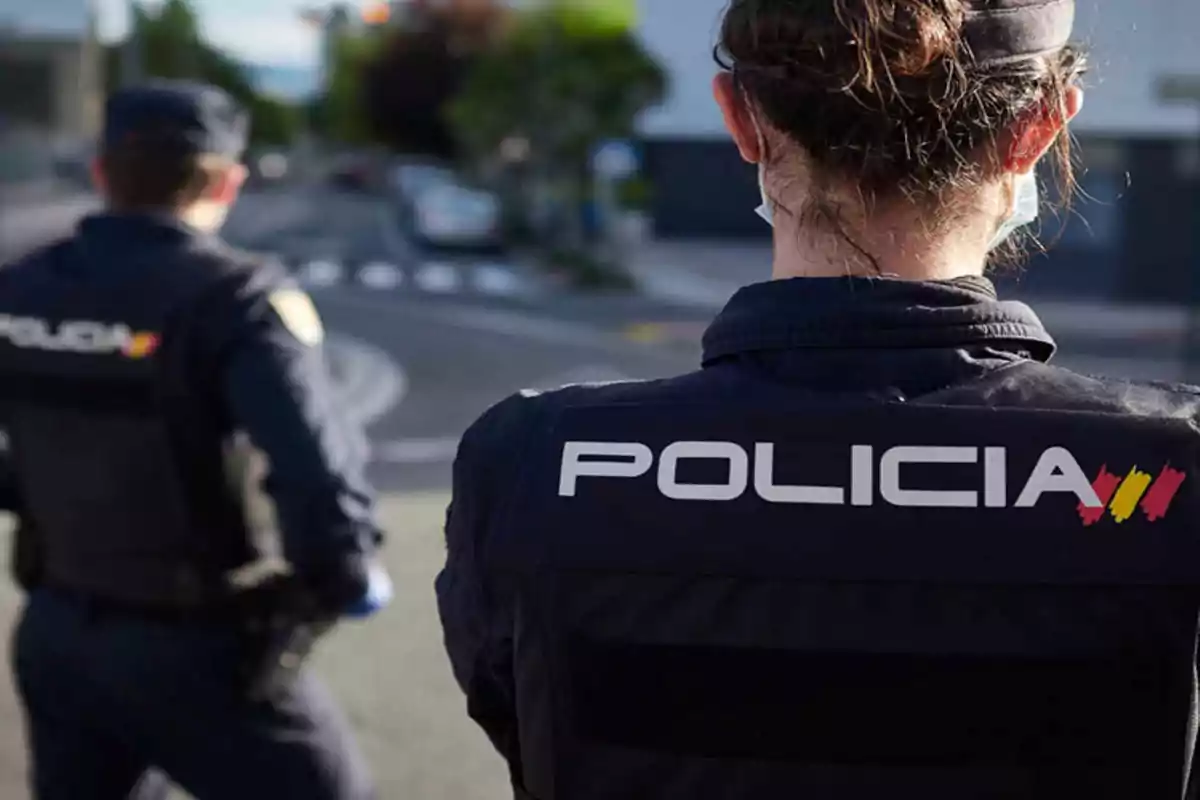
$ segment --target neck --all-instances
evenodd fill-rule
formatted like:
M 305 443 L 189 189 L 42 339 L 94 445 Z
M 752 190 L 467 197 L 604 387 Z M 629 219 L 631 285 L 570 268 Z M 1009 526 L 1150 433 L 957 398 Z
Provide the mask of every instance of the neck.
M 214 233 L 221 228 L 227 214 L 227 207 L 212 203 L 200 202 L 179 213 L 181 221 L 193 228 L 204 233 Z
M 868 232 L 843 235 L 833 230 L 800 228 L 795 217 L 778 213 L 774 235 L 773 279 L 804 277 L 884 277 L 915 281 L 946 280 L 983 274 L 987 262 L 986 234 L 960 228 L 945 233 L 923 230 L 921 225 L 891 226 L 877 223 L 848 229 Z

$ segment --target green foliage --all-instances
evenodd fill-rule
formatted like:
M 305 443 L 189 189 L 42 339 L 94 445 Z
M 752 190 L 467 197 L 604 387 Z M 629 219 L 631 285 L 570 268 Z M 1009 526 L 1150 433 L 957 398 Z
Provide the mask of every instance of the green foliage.
M 202 72 L 208 49 L 201 38 L 197 18 L 187 0 L 166 0 L 156 11 L 150 11 L 137 7 L 134 23 L 138 30 L 143 69 L 148 75 L 170 79 L 199 78 Z
M 290 145 L 303 125 L 303 111 L 295 105 L 271 97 L 257 96 L 248 105 L 253 122 L 251 130 L 251 144 L 256 145 Z
M 335 140 L 347 144 L 363 144 L 371 142 L 373 137 L 366 108 L 365 75 L 381 52 L 382 38 L 376 30 L 370 29 L 360 34 L 343 34 L 335 44 L 330 82 L 319 111 L 324 133 Z
M 452 126 L 467 152 L 488 159 L 506 138 L 516 135 L 528 138 L 534 144 L 535 154 L 564 172 L 580 175 L 595 144 L 605 139 L 631 137 L 638 113 L 662 100 L 667 88 L 665 73 L 630 31 L 606 23 L 589 25 L 588 18 L 567 0 L 542 9 L 522 13 L 504 37 L 472 67 L 465 86 L 448 110 Z

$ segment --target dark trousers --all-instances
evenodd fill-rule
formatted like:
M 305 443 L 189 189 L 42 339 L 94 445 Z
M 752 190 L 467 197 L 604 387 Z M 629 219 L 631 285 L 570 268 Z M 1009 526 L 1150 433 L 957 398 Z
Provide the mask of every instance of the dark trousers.
M 167 624 L 121 615 L 106 615 L 80 602 L 40 590 L 30 597 L 16 631 L 12 649 L 18 689 L 25 709 L 32 764 L 33 795 L 39 800 L 147 800 L 166 797 L 163 782 L 147 771 L 157 769 L 198 800 L 260 800 L 266 796 L 299 800 L 373 800 L 375 796 L 365 761 L 355 745 L 348 723 L 324 687 L 310 674 L 303 674 L 287 697 L 276 703 L 251 703 L 238 693 L 239 642 L 237 632 L 221 624 Z

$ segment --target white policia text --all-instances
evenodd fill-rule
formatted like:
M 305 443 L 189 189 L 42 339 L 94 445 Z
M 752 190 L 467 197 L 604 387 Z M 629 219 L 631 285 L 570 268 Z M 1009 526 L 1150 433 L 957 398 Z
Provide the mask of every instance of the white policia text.
M 685 441 L 670 444 L 658 455 L 657 486 L 660 493 L 669 499 L 691 501 L 731 501 L 744 496 L 751 483 L 757 496 L 770 503 L 832 505 L 874 506 L 876 493 L 888 504 L 901 507 L 1009 508 L 1009 476 L 1006 447 L 937 446 L 899 446 L 884 450 L 878 457 L 872 445 L 851 445 L 849 486 L 779 485 L 774 480 L 775 444 L 756 443 L 752 455 L 738 443 L 717 441 Z M 575 497 L 580 478 L 638 478 L 649 473 L 656 459 L 651 448 L 641 443 L 569 441 L 564 444 L 560 469 L 559 496 Z M 1074 494 L 1083 506 L 1096 509 L 1104 506 L 1075 457 L 1063 447 L 1046 448 L 1029 475 L 1024 478 L 1013 507 L 1032 508 L 1046 492 Z M 902 485 L 902 466 L 919 464 L 980 465 L 980 490 L 950 490 L 907 488 Z M 695 459 L 726 461 L 729 476 L 719 484 L 682 483 L 676 475 L 680 461 Z

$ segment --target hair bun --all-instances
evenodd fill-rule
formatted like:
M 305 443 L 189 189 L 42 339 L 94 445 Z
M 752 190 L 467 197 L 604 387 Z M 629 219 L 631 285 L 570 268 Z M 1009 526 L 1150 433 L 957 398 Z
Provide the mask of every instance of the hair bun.
M 934 70 L 940 61 L 957 58 L 960 51 L 962 30 L 966 15 L 963 0 L 833 0 L 834 15 L 858 51 L 859 74 L 857 84 L 868 91 L 875 91 L 880 80 L 921 77 Z
M 1068 88 L 1081 72 L 1086 60 L 1072 47 L 1040 52 L 1042 43 L 1062 39 L 1070 22 L 1071 0 L 733 0 L 723 22 L 717 62 L 733 72 L 738 87 L 773 126 L 803 147 L 816 171 L 853 181 L 869 190 L 929 193 L 964 180 L 979 169 L 977 154 L 1037 103 L 1062 108 Z M 1040 49 L 1017 69 L 977 60 L 976 49 L 981 43 L 995 50 Z M 1045 31 L 1030 24 L 1019 25 L 1007 9 L 1053 7 L 1055 26 Z

